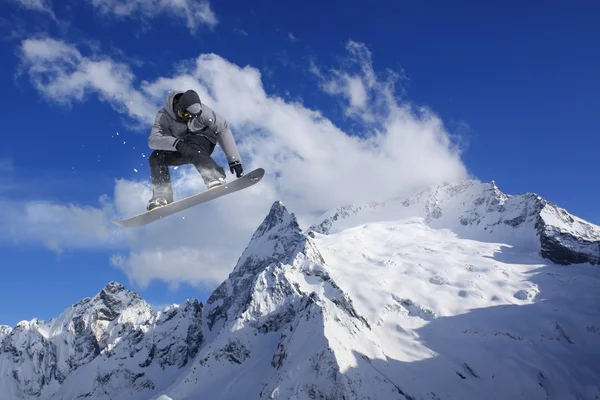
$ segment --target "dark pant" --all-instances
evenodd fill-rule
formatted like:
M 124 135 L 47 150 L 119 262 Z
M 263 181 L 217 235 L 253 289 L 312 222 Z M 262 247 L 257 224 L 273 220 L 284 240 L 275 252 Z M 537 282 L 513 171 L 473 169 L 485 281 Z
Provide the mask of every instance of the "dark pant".
M 173 201 L 173 194 L 169 169 L 170 166 L 179 166 L 189 164 L 193 164 L 201 175 L 206 185 L 213 180 L 226 177 L 225 171 L 212 159 L 211 155 L 214 150 L 215 145 L 206 138 L 202 137 L 194 141 L 194 149 L 200 152 L 192 158 L 188 157 L 177 151 L 154 150 L 149 159 L 149 163 L 153 188 L 153 197 L 165 197 L 169 203 Z

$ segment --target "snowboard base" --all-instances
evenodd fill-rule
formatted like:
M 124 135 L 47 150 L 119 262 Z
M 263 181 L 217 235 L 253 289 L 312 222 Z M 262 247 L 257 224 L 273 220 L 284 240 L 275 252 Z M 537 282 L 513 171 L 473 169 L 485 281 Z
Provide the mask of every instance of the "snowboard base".
M 164 206 L 158 207 L 153 209 L 126 219 L 120 220 L 113 220 L 112 222 L 121 227 L 137 227 L 142 226 L 200 204 L 213 200 L 220 197 L 249 187 L 259 182 L 263 177 L 265 172 L 263 168 L 258 168 L 237 179 L 220 186 L 218 186 L 173 202 Z

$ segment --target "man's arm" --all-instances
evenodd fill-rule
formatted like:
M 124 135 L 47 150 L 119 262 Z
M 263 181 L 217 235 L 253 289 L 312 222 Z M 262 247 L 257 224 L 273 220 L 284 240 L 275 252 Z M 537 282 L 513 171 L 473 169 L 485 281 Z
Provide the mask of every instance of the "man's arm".
M 224 130 L 220 131 L 217 137 L 218 142 L 226 156 L 228 163 L 230 164 L 237 161 L 237 162 L 241 163 L 241 157 L 235 141 L 231 130 L 226 123 Z
M 148 139 L 148 144 L 151 149 L 156 150 L 162 150 L 175 151 L 176 149 L 175 145 L 179 139 L 169 134 L 168 129 L 168 122 L 169 124 L 168 116 L 161 109 L 157 114 Z
M 228 163 L 238 162 L 241 163 L 241 157 L 228 122 L 224 118 L 209 107 L 202 103 L 202 113 L 200 118 L 217 134 L 217 140 L 226 156 Z

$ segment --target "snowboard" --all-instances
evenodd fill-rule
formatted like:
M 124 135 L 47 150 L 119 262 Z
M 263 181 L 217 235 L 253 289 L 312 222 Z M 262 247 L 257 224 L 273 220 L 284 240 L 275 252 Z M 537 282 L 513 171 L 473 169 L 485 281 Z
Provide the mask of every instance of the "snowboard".
M 204 191 L 173 202 L 164 206 L 158 207 L 153 209 L 126 219 L 120 220 L 112 220 L 116 225 L 129 228 L 142 226 L 200 204 L 213 200 L 225 195 L 230 194 L 249 187 L 259 182 L 263 177 L 265 172 L 263 168 L 258 168 L 240 177 L 223 185 L 211 188 Z

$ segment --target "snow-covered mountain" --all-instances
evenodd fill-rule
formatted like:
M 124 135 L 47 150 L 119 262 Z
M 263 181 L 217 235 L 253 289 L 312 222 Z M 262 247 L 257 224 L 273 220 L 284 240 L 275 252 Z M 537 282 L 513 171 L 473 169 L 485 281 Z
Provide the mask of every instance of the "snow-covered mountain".
M 596 265 L 600 264 L 600 227 L 587 222 L 569 213 L 565 210 L 533 193 L 511 196 L 503 193 L 494 182 L 484 183 L 473 181 L 466 181 L 459 184 L 447 184 L 425 190 L 407 198 L 396 199 L 386 202 L 344 206 L 326 213 L 310 230 L 325 234 L 338 231 L 365 222 L 396 220 L 411 217 L 422 217 L 430 227 L 437 229 L 450 229 L 461 237 L 488 242 L 492 241 L 508 244 L 524 251 L 538 252 L 547 259 L 558 264 L 589 263 Z
M 600 399 L 600 279 L 599 258 L 600 228 L 575 217 L 535 195 L 506 196 L 493 184 L 467 182 L 456 185 L 444 185 L 402 200 L 344 207 L 330 211 L 304 232 L 282 202 L 275 202 L 230 274 L 203 304 L 193 299 L 156 313 L 136 294 L 112 281 L 95 297 L 82 300 L 48 323 L 36 320 L 0 328 L 0 392 L 10 399 L 339 399 Z
M 181 305 L 169 307 L 159 312 L 153 312 L 150 306 L 135 293 L 127 290 L 120 284 L 111 282 L 93 298 L 86 298 L 70 307 L 57 318 L 45 323 L 39 320 L 23 321 L 12 329 L 4 327 L 0 336 L 0 391 L 2 399 L 41 399 L 112 398 L 144 398 L 156 388 L 163 387 L 174 379 L 181 368 L 194 358 L 202 342 L 202 331 L 200 325 L 202 305 L 195 300 L 188 301 Z

